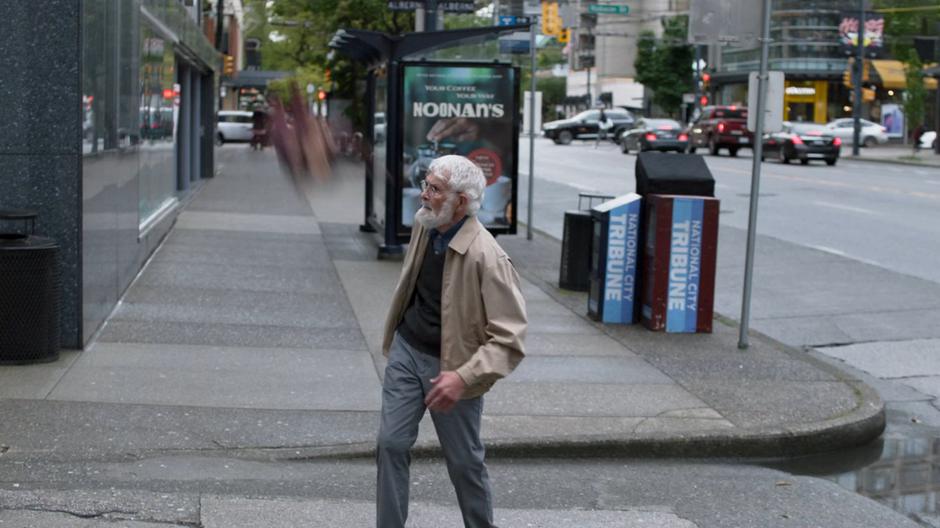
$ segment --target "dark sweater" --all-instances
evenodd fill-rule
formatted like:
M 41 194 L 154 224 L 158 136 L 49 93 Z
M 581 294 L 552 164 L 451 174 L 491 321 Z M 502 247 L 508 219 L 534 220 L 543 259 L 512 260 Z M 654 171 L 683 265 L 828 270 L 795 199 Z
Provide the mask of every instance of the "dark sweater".
M 429 247 L 425 254 L 417 280 L 410 305 L 404 315 L 398 330 L 402 337 L 412 346 L 422 352 L 435 357 L 440 357 L 441 331 L 441 319 L 440 310 L 443 269 L 446 252 L 437 255 Z
M 441 339 L 441 301 L 443 270 L 448 245 L 467 219 L 465 217 L 443 234 L 434 229 L 429 232 L 430 238 L 412 296 L 411 301 L 398 328 L 399 333 L 410 345 L 422 352 L 435 357 L 440 357 Z

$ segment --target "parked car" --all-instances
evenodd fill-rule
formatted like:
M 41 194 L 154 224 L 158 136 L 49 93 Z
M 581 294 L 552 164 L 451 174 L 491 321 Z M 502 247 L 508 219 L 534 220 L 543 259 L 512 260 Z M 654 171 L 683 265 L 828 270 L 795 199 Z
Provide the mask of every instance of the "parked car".
M 599 129 L 600 110 L 595 109 L 582 112 L 569 119 L 547 122 L 542 125 L 543 135 L 551 139 L 557 144 L 568 145 L 574 139 L 596 139 Z M 608 132 L 608 138 L 615 138 L 623 129 L 633 127 L 634 119 L 630 112 L 620 109 L 605 109 L 604 112 L 614 124 Z
M 753 134 L 747 130 L 747 108 L 732 105 L 730 106 L 709 106 L 704 108 L 697 119 L 690 124 L 688 132 L 689 140 L 688 153 L 694 153 L 699 148 L 708 148 L 711 155 L 718 155 L 719 150 L 726 148 L 731 156 L 736 156 L 739 148 L 751 148 L 753 143 Z
M 878 144 L 883 144 L 888 142 L 888 138 L 885 127 L 864 119 L 860 119 L 862 126 L 860 136 L 862 145 L 866 147 L 872 147 Z M 854 140 L 854 120 L 851 118 L 839 118 L 824 125 L 832 135 L 840 138 L 845 143 L 852 144 Z
M 633 129 L 624 131 L 618 139 L 623 153 L 627 154 L 630 150 L 641 151 L 651 150 L 685 152 L 688 147 L 688 136 L 677 121 L 670 119 L 641 118 L 636 123 Z
M 218 111 L 217 140 L 218 145 L 227 142 L 246 142 L 252 140 L 252 112 L 244 111 Z
M 925 149 L 935 149 L 936 144 L 937 140 L 937 131 L 926 131 L 921 135 L 920 142 L 920 148 Z
M 824 125 L 812 123 L 798 123 L 784 122 L 781 131 L 764 135 L 762 161 L 767 158 L 776 158 L 782 163 L 788 163 L 792 160 L 799 160 L 803 165 L 807 164 L 812 160 L 822 160 L 831 166 L 836 164 L 840 154 L 842 142 L 840 138 L 833 136 Z

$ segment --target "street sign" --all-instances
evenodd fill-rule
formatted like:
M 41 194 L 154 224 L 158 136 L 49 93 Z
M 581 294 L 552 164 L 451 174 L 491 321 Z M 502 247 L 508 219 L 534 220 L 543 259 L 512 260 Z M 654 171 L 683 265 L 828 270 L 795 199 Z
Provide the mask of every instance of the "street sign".
M 446 12 L 465 13 L 471 13 L 475 12 L 475 6 L 472 1 L 450 0 L 437 2 L 437 6 Z M 418 8 L 425 8 L 426 4 L 425 0 L 388 0 L 387 7 L 393 11 L 413 11 Z
M 513 54 L 530 54 L 530 36 L 528 32 L 518 32 L 511 36 L 501 37 L 499 39 L 499 45 L 500 53 Z
M 608 14 L 625 15 L 629 14 L 629 5 L 596 4 L 589 4 L 588 9 L 589 13 L 598 14 Z
M 504 26 L 517 25 L 530 24 L 532 18 L 525 16 L 498 16 L 498 26 Z
M 784 99 L 784 73 L 780 71 L 769 71 L 766 86 L 766 92 L 763 129 L 764 133 L 775 132 L 782 130 Z M 747 127 L 749 131 L 755 132 L 758 103 L 758 72 L 751 72 L 749 76 L 748 89 L 748 108 Z
M 688 42 L 694 44 L 707 44 L 711 45 L 724 44 L 735 47 L 750 48 L 757 46 L 761 28 L 761 21 L 762 9 L 761 3 L 753 0 L 697 0 L 690 3 Z

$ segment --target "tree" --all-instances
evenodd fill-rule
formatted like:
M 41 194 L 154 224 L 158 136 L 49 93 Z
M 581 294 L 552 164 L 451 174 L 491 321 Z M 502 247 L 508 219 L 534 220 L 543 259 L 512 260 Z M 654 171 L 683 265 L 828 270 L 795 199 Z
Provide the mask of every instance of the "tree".
M 635 60 L 636 80 L 652 92 L 652 103 L 671 116 L 677 116 L 681 109 L 683 94 L 693 91 L 691 65 L 693 61 L 693 47 L 685 43 L 688 21 L 687 17 L 674 17 L 663 20 L 663 37 L 658 40 L 651 31 L 645 31 L 640 34 L 637 45 L 637 55 Z
M 536 84 L 537 90 L 542 92 L 542 113 L 543 121 L 555 120 L 555 107 L 564 103 L 566 95 L 566 87 L 567 79 L 564 77 L 551 77 L 547 78 L 537 79 Z
M 330 71 L 331 81 L 327 87 L 333 97 L 350 100 L 351 104 L 347 111 L 355 126 L 362 127 L 366 120 L 366 109 L 362 89 L 365 72 L 363 66 L 338 55 L 330 61 L 327 57 L 330 51 L 328 44 L 337 30 L 343 28 L 352 28 L 379 31 L 395 34 L 407 31 L 414 27 L 414 13 L 389 11 L 386 0 L 275 0 L 267 9 L 269 17 L 268 24 L 277 31 L 270 39 L 263 57 L 264 69 L 285 70 L 297 73 L 299 79 L 326 79 L 326 70 Z
M 912 130 L 923 123 L 925 115 L 925 109 L 926 91 L 924 80 L 923 66 L 915 50 L 910 48 L 905 65 L 906 91 L 904 95 L 903 111 L 908 131 Z
M 913 47 L 913 37 L 935 35 L 939 34 L 940 12 L 936 0 L 874 0 L 871 7 L 876 10 L 884 9 L 884 19 L 885 23 L 884 32 L 887 46 L 895 58 L 902 59 L 909 56 L 909 52 Z

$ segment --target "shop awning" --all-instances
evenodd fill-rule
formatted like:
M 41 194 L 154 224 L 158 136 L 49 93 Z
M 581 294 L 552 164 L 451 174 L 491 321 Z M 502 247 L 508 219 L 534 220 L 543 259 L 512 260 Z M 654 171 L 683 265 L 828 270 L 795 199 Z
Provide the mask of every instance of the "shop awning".
M 903 62 L 896 60 L 875 59 L 866 61 L 863 79 L 866 84 L 871 83 L 885 89 L 906 89 L 905 66 Z M 852 70 L 854 62 L 850 57 L 847 70 L 843 74 L 843 82 L 845 86 L 852 88 Z M 926 88 L 930 90 L 937 89 L 937 79 L 930 77 L 929 68 L 924 70 L 926 77 L 924 81 Z
M 901 61 L 895 60 L 872 60 L 871 63 L 881 80 L 880 84 L 883 88 L 890 89 L 902 89 L 906 88 L 905 66 Z M 925 87 L 932 90 L 937 88 L 937 79 L 925 78 Z
M 872 60 L 871 62 L 881 80 L 880 85 L 885 88 L 894 89 L 902 89 L 906 87 L 906 82 L 904 66 L 902 62 L 895 60 Z

